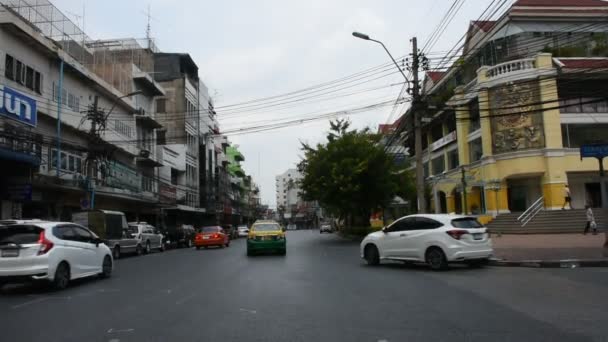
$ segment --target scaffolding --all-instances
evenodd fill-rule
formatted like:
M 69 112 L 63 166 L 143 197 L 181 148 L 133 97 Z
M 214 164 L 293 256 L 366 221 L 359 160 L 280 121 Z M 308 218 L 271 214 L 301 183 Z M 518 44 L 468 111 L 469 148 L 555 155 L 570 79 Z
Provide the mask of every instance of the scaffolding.
M 152 38 L 138 39 L 133 38 L 121 39 L 93 40 L 79 27 L 48 0 L 0 0 L 1 7 L 15 14 L 43 35 L 56 43 L 71 57 L 123 93 L 129 93 L 133 91 L 133 75 L 139 72 L 152 74 L 154 70 L 154 54 L 159 51 Z

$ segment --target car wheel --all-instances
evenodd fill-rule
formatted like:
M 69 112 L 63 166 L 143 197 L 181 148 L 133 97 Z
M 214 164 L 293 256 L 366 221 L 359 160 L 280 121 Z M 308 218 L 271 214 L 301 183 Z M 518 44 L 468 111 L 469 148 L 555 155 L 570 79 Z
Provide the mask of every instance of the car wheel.
M 247 256 L 253 256 L 253 252 L 248 249 L 247 252 Z
M 368 265 L 372 265 L 374 266 L 379 264 L 380 263 L 379 254 L 377 247 L 373 245 L 369 245 L 365 247 L 364 253 L 364 257 L 368 264 Z
M 287 255 L 286 254 L 286 249 L 282 249 L 284 250 L 281 250 L 279 254 L 283 256 Z
M 226 243 L 226 247 L 230 247 L 230 241 Z
M 200 246 L 196 246 L 196 250 L 200 250 Z
M 70 279 L 70 270 L 68 264 L 65 262 L 61 262 L 57 267 L 52 283 L 53 289 L 60 290 L 64 289 L 68 286 Z
M 112 252 L 113 256 L 114 259 L 116 260 L 120 258 L 120 248 L 119 246 L 115 246 Z
M 444 270 L 448 268 L 447 258 L 444 253 L 441 249 L 437 247 L 433 247 L 428 250 L 426 254 L 426 260 L 432 270 Z
M 101 278 L 108 278 L 111 276 L 112 272 L 112 261 L 109 255 L 106 255 L 104 258 L 102 266 L 102 273 L 100 274 Z
M 159 250 L 160 252 L 164 252 L 165 250 L 165 244 L 161 241 L 159 248 Z
M 146 243 L 145 252 L 144 250 L 145 254 L 147 254 L 151 253 L 151 246 L 149 241 L 147 241 Z
M 136 255 L 140 256 L 141 255 L 143 254 L 143 249 L 141 245 L 139 243 L 136 247 Z
M 225 246 L 226 245 L 223 244 L 219 245 L 219 247 L 223 249 Z

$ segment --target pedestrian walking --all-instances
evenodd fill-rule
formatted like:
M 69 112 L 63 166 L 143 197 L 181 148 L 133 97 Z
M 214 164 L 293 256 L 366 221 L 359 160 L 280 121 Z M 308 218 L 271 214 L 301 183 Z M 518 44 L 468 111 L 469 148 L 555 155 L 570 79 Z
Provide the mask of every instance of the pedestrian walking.
M 566 204 L 568 204 L 570 209 L 573 209 L 571 202 L 571 195 L 570 190 L 567 184 L 566 184 L 564 188 L 564 198 L 565 200 L 562 209 L 563 211 L 565 208 Z
M 597 233 L 597 225 L 594 219 L 594 215 L 590 205 L 585 205 L 586 211 L 586 218 L 587 220 L 585 229 L 583 234 L 585 235 L 588 233 L 589 229 L 593 229 L 593 234 L 596 235 Z

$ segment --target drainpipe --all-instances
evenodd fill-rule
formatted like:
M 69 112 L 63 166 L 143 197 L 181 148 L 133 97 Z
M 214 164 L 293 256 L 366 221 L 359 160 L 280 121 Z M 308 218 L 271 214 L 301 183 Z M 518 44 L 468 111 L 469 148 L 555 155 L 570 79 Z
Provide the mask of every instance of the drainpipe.
M 61 121 L 62 99 L 63 82 L 64 74 L 64 63 L 63 59 L 60 59 L 59 70 L 58 92 L 57 99 L 57 123 L 56 127 L 57 135 L 57 146 L 56 169 L 56 174 L 59 179 L 60 175 L 61 151 Z

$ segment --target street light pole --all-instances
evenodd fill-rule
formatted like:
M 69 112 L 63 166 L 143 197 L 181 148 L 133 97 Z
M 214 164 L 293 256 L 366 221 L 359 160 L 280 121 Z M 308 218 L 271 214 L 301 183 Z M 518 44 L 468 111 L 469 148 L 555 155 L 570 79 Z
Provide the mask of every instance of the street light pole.
M 418 201 L 418 210 L 421 214 L 427 212 L 424 178 L 422 150 L 421 115 L 422 106 L 421 104 L 418 74 L 420 62 L 417 45 L 417 37 L 412 38 L 412 57 L 413 55 L 412 67 L 413 81 L 410 81 L 386 47 L 381 41 L 369 38 L 369 35 L 358 32 L 353 32 L 352 35 L 358 38 L 375 42 L 382 46 L 405 79 L 407 83 L 412 83 L 412 110 L 414 117 L 414 122 L 416 173 L 416 189 Z

